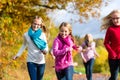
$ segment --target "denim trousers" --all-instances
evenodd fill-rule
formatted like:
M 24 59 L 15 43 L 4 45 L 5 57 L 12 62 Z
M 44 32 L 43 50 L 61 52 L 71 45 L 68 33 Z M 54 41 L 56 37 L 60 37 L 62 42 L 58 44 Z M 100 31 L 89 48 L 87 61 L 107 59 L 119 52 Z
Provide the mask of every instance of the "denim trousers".
M 111 76 L 109 79 L 110 80 L 117 80 L 117 78 L 120 66 L 120 59 L 109 59 L 108 62 L 109 60 L 109 64 Z
M 27 66 L 30 78 L 30 80 L 42 80 L 44 73 L 45 68 L 45 64 L 38 64 L 31 62 L 27 62 Z
M 91 59 L 86 63 L 84 63 L 85 69 L 87 80 L 92 80 L 92 72 L 94 61 L 93 57 L 92 59 Z
M 66 68 L 59 71 L 56 71 L 56 75 L 58 80 L 73 80 L 73 66 L 70 66 Z

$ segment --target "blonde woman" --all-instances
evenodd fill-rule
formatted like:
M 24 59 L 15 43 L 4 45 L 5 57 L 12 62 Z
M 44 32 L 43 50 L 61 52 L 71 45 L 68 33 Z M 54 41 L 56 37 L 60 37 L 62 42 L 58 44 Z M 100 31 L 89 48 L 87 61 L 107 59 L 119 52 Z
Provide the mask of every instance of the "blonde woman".
M 104 30 L 108 29 L 107 30 L 105 37 L 104 44 L 108 52 L 108 60 L 110 69 L 111 77 L 110 76 L 109 80 L 117 80 L 118 73 L 120 68 L 120 34 L 119 36 L 120 32 L 120 10 L 113 10 L 112 12 L 105 17 L 103 18 L 103 22 L 101 28 L 102 30 L 106 29 Z
M 94 62 L 95 56 L 99 56 L 95 49 L 95 45 L 96 45 L 94 41 L 93 42 L 93 38 L 91 34 L 86 34 L 84 38 L 84 41 L 81 46 L 82 46 L 82 50 L 83 49 L 81 53 L 81 56 L 83 60 L 83 63 L 85 67 L 86 76 L 87 80 L 92 80 L 92 71 Z

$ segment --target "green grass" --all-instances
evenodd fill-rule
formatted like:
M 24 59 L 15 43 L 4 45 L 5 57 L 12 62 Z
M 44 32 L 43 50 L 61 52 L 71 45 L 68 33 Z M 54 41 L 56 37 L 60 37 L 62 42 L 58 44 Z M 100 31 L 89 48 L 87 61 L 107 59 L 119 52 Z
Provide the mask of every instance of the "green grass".
M 78 67 L 74 67 L 74 71 L 78 72 L 82 72 L 80 73 L 85 74 L 85 69 L 86 68 L 82 67 L 76 66 Z

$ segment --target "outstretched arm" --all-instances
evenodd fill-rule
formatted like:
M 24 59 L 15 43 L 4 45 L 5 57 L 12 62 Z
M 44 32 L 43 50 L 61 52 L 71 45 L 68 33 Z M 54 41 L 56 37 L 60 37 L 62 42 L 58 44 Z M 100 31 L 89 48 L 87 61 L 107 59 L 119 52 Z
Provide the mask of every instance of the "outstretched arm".
M 27 45 L 26 43 L 27 43 L 24 35 L 23 40 L 24 38 L 23 43 L 17 54 L 13 57 L 13 60 L 17 59 L 23 52 L 25 49 Z

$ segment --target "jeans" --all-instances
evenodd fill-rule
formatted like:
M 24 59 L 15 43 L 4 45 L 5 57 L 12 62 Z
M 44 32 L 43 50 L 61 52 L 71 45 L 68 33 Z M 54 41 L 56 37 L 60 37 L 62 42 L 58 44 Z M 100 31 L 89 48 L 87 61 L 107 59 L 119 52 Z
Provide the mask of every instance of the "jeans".
M 73 66 L 70 66 L 62 70 L 58 71 L 56 71 L 57 79 L 60 80 L 73 80 Z
M 92 72 L 94 61 L 93 57 L 92 59 L 91 59 L 86 63 L 84 63 L 85 69 L 87 80 L 92 80 Z
M 45 68 L 45 64 L 38 64 L 31 62 L 27 62 L 27 66 L 29 74 L 31 80 L 42 80 L 44 73 Z
M 111 76 L 109 79 L 110 80 L 117 80 L 117 78 L 120 66 L 120 59 L 114 59 L 116 60 L 110 59 L 109 60 L 109 64 Z

